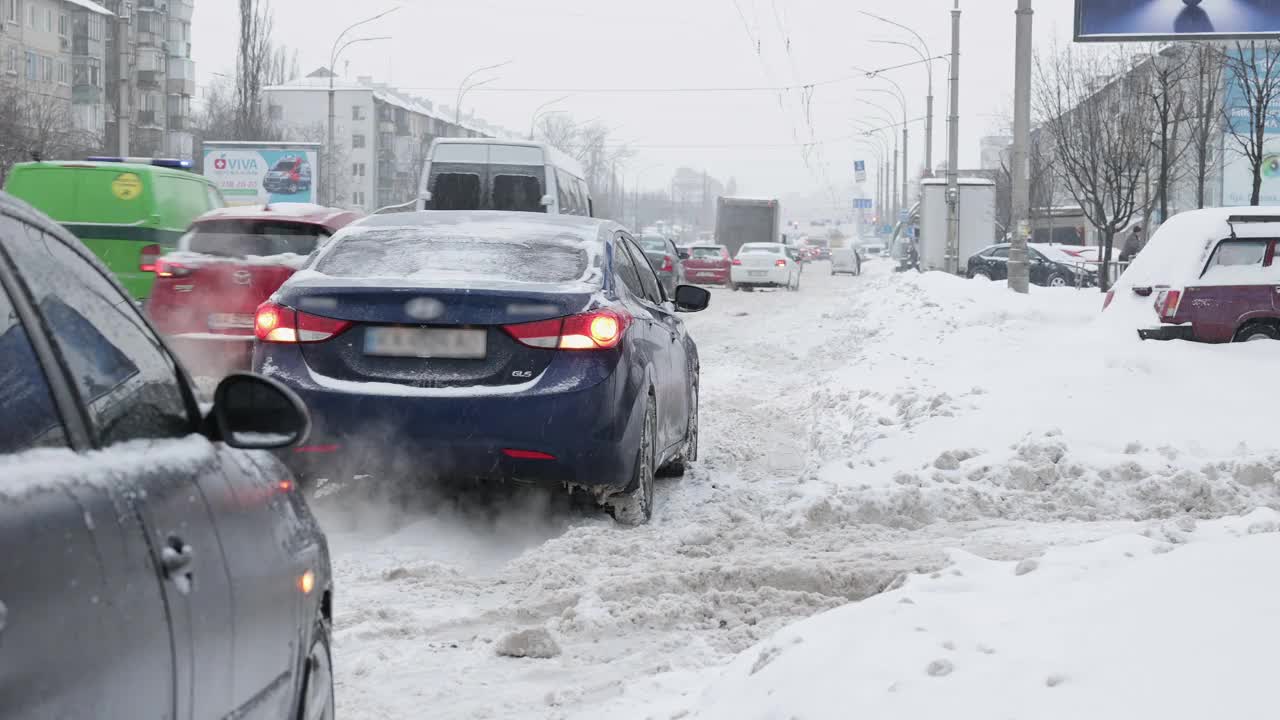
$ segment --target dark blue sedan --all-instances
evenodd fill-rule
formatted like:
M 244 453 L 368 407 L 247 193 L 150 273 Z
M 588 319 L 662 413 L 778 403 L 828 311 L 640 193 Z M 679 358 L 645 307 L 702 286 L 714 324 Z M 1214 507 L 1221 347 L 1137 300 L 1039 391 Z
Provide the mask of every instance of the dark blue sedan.
M 608 221 L 581 217 L 490 212 L 421 212 L 372 216 L 344 229 L 257 311 L 254 367 L 294 388 L 311 409 L 314 425 L 309 444 L 292 452 L 290 461 L 303 477 L 345 477 L 366 474 L 433 479 L 473 479 L 567 486 L 589 492 L 623 524 L 641 524 L 652 516 L 654 473 L 680 474 L 697 455 L 699 357 L 678 313 L 707 308 L 709 292 L 682 285 L 668 298 L 642 249 L 621 226 Z

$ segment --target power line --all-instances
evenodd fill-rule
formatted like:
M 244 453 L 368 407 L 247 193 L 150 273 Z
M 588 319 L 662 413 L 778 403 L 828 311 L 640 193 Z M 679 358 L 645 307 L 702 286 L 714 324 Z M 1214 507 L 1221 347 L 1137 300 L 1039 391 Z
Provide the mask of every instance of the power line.
M 815 88 L 861 79 L 861 76 L 846 76 L 800 84 L 780 86 L 706 87 L 596 88 L 528 88 L 496 87 L 478 87 L 469 91 L 477 93 L 537 93 L 600 94 L 666 94 L 689 93 L 770 93 L 791 92 L 799 90 L 810 91 Z M 409 87 L 399 86 L 397 90 L 424 92 L 456 92 L 457 87 Z

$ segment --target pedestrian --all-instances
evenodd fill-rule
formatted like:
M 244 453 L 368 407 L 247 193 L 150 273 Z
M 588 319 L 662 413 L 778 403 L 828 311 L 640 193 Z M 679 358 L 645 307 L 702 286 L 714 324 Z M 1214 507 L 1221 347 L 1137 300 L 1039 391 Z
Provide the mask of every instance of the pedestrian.
M 1142 240 L 1142 231 L 1143 229 L 1141 225 L 1135 225 L 1130 234 L 1126 239 L 1119 257 L 1119 262 L 1124 263 L 1131 262 L 1141 249 L 1143 245 Z

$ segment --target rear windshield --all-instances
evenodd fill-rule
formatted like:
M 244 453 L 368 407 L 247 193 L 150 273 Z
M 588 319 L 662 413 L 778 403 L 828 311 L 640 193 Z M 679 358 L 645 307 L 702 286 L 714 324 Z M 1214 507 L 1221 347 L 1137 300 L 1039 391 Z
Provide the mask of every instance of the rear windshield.
M 186 249 L 192 252 L 213 256 L 242 258 L 250 256 L 271 256 L 289 254 L 306 256 L 313 252 L 322 238 L 327 236 L 327 232 L 322 228 L 309 224 L 272 221 L 240 220 L 219 220 L 195 224 L 186 239 Z
M 739 252 L 744 253 L 757 253 L 780 254 L 782 250 L 781 246 L 765 245 L 744 245 Z
M 643 238 L 640 242 L 641 247 L 646 251 L 655 252 L 661 252 L 666 250 L 666 241 L 660 238 Z
M 692 250 L 691 257 L 697 259 L 719 259 L 723 257 L 721 249 L 716 247 L 702 248 L 704 247 L 697 247 Z
M 574 235 L 549 236 L 533 239 L 493 239 L 450 233 L 448 228 L 398 227 L 367 227 L 348 230 L 321 259 L 315 269 L 325 275 L 358 278 L 395 278 L 428 280 L 433 282 L 491 280 L 522 283 L 564 283 L 599 278 L 599 252 L 591 252 L 591 245 Z
M 429 187 L 431 193 L 430 210 L 486 210 L 542 213 L 546 211 L 541 201 L 545 193 L 545 169 L 538 166 L 506 165 L 471 165 L 434 163 L 431 168 Z

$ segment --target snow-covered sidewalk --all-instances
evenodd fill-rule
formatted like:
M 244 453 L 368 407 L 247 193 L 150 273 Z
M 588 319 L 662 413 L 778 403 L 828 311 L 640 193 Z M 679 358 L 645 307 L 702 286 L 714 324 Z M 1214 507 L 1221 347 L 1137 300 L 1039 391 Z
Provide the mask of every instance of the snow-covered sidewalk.
M 934 275 L 897 275 L 875 262 L 863 278 L 828 277 L 822 264 L 809 266 L 800 293 L 716 293 L 710 311 L 687 318 L 702 356 L 701 460 L 686 478 L 660 483 L 653 524 L 629 531 L 602 517 L 544 504 L 437 508 L 414 514 L 335 503 L 318 507 L 335 552 L 337 583 L 335 650 L 340 715 L 345 718 L 599 718 L 664 718 L 721 711 L 744 663 L 749 671 L 780 629 L 828 610 L 812 623 L 884 604 L 882 592 L 909 573 L 924 572 L 911 588 L 957 576 L 927 577 L 955 562 L 968 580 L 1005 573 L 1006 565 L 1058 547 L 1040 563 L 1043 570 L 1084 542 L 1169 529 L 1280 505 L 1280 446 L 1263 412 L 1280 404 L 1280 384 L 1270 382 L 1280 345 L 1268 343 L 1223 347 L 1138 342 L 1133 329 L 1097 321 L 1102 298 L 1095 292 L 1038 289 L 1026 298 L 997 285 Z M 494 648 L 522 646 L 510 634 L 530 630 L 550 636 L 550 658 L 505 658 Z M 840 717 L 776 706 L 780 714 L 741 717 Z M 1078 677 L 1070 666 L 1052 670 L 1052 645 L 1042 672 Z M 905 675 L 911 684 L 935 679 L 920 669 Z M 967 635 L 928 640 L 961 644 Z M 868 711 L 860 717 L 913 717 Z
M 794 624 L 737 658 L 687 712 L 673 715 L 691 720 L 732 720 L 873 718 L 979 720 L 1006 718 L 1121 720 L 1273 717 L 1276 708 L 1274 658 L 1280 639 L 1280 576 L 1275 560 L 1280 554 L 1280 513 L 1261 509 L 1246 517 L 1201 524 L 1188 520 L 1149 528 L 1146 535 L 1126 535 L 1083 546 L 1051 550 L 1042 557 L 999 563 L 959 551 L 951 552 L 951 566 L 940 572 L 910 577 L 900 589 Z

